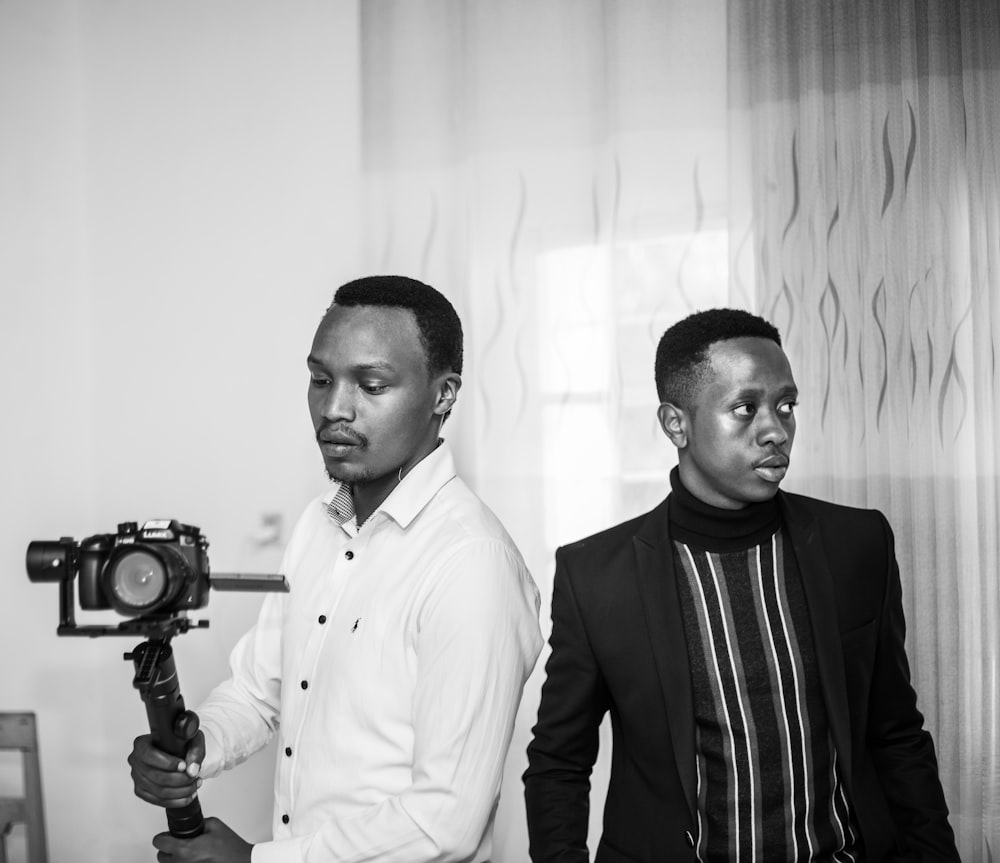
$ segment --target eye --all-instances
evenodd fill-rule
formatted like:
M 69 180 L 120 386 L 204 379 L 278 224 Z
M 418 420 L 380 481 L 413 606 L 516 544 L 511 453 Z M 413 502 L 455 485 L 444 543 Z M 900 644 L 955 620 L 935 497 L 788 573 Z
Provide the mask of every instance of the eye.
M 783 403 L 778 406 L 778 411 L 782 416 L 789 417 L 793 415 L 794 409 L 798 404 L 797 400 Z
M 738 405 L 733 409 L 733 413 L 739 418 L 744 419 L 750 419 L 756 414 L 756 406 L 752 404 L 746 403 Z
M 378 395 L 388 390 L 388 386 L 384 384 L 372 383 L 367 383 L 360 385 L 363 391 L 371 395 Z
M 316 388 L 321 388 L 329 385 L 330 381 L 327 377 L 320 375 L 312 374 L 310 380 L 310 386 Z

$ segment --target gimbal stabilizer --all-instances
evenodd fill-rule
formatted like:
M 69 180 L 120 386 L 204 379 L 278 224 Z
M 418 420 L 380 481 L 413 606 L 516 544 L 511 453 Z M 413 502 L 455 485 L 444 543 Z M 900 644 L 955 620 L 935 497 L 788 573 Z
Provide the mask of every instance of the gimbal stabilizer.
M 284 575 L 232 573 L 209 575 L 206 541 L 197 528 L 171 520 L 156 520 L 139 527 L 134 523 L 122 523 L 117 535 L 97 535 L 79 543 L 66 537 L 56 541 L 34 541 L 27 546 L 26 567 L 31 581 L 60 583 L 58 636 L 140 636 L 147 639 L 123 656 L 134 663 L 133 683 L 144 703 L 154 746 L 184 760 L 189 740 L 198 732 L 197 716 L 184 708 L 170 639 L 191 629 L 208 627 L 208 620 L 192 621 L 186 614 L 207 604 L 209 589 L 228 591 L 289 591 Z M 167 807 L 168 830 L 175 836 L 191 838 L 203 832 L 204 822 L 197 797 L 184 807 Z M 115 625 L 76 625 L 75 614 L 78 597 L 83 610 L 113 609 L 128 618 Z M 74 585 L 80 580 L 79 598 Z

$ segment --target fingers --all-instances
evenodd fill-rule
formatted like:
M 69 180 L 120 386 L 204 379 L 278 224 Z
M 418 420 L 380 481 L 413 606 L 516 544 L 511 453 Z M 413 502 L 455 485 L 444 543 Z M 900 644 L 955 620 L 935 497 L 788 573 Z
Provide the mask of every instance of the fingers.
M 179 843 L 188 840 L 182 840 L 172 836 L 168 831 L 154 835 L 152 843 L 159 853 L 158 860 L 162 856 L 172 856 L 178 848 Z
M 206 747 L 204 734 L 200 730 L 195 733 L 188 746 L 184 768 L 187 772 L 189 776 L 193 778 L 198 776 L 200 772 L 200 768 L 205 756 L 205 751 Z
M 235 836 L 227 825 L 217 818 L 207 816 L 204 820 L 203 831 L 199 837 L 189 837 L 179 838 L 166 831 L 153 836 L 152 844 L 158 851 L 171 855 L 177 855 L 187 848 L 191 848 L 195 844 L 206 845 L 210 842 L 215 842 L 219 836 L 226 837 L 230 835 Z
M 154 746 L 150 733 L 135 738 L 132 751 L 128 760 L 131 765 L 138 763 L 162 771 L 170 771 L 179 769 L 184 762 L 176 756 L 165 752 Z
M 202 784 L 201 779 L 192 779 L 183 773 L 157 773 L 146 774 L 133 769 L 132 774 L 135 796 L 149 803 L 167 808 L 174 808 L 187 805 L 192 802 Z
M 204 832 L 197 837 L 177 838 L 168 833 L 157 834 L 153 839 L 153 845 L 158 851 L 157 860 L 161 863 L 244 863 L 250 863 L 253 845 L 244 840 L 223 822 L 217 818 L 207 817 L 204 821 Z
M 135 739 L 133 750 L 128 759 L 136 796 L 149 803 L 170 808 L 186 805 L 193 799 L 202 783 L 188 772 L 185 762 L 158 749 L 152 745 L 150 735 L 144 735 Z

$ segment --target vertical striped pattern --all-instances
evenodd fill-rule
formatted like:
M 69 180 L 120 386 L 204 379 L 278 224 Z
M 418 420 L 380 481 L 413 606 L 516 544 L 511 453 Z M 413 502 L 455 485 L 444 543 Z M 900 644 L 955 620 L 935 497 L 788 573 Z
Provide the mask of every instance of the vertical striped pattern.
M 818 680 L 813 643 L 801 581 L 793 554 L 786 554 L 780 530 L 765 543 L 737 552 L 706 552 L 676 541 L 675 555 L 680 567 L 681 599 L 693 678 L 697 736 L 699 835 L 696 850 L 701 861 L 857 861 L 856 832 L 840 776 Z

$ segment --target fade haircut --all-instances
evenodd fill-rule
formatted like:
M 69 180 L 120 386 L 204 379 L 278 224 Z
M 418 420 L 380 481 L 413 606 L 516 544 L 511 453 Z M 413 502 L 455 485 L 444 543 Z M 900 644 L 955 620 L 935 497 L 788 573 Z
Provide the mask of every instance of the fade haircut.
M 668 328 L 659 341 L 655 361 L 655 381 L 660 402 L 670 402 L 682 408 L 688 408 L 695 393 L 708 375 L 710 365 L 709 348 L 717 342 L 736 338 L 755 337 L 769 339 L 781 347 L 781 340 L 777 328 L 763 318 L 742 310 L 726 308 L 717 308 L 694 313 Z
M 425 354 L 428 371 L 432 375 L 450 371 L 461 374 L 463 362 L 463 335 L 461 323 L 456 311 L 447 298 L 431 286 L 411 278 L 395 275 L 380 275 L 360 278 L 342 285 L 336 292 L 327 313 L 334 305 L 347 307 L 364 306 L 375 306 L 407 309 L 414 314 L 421 344 Z

